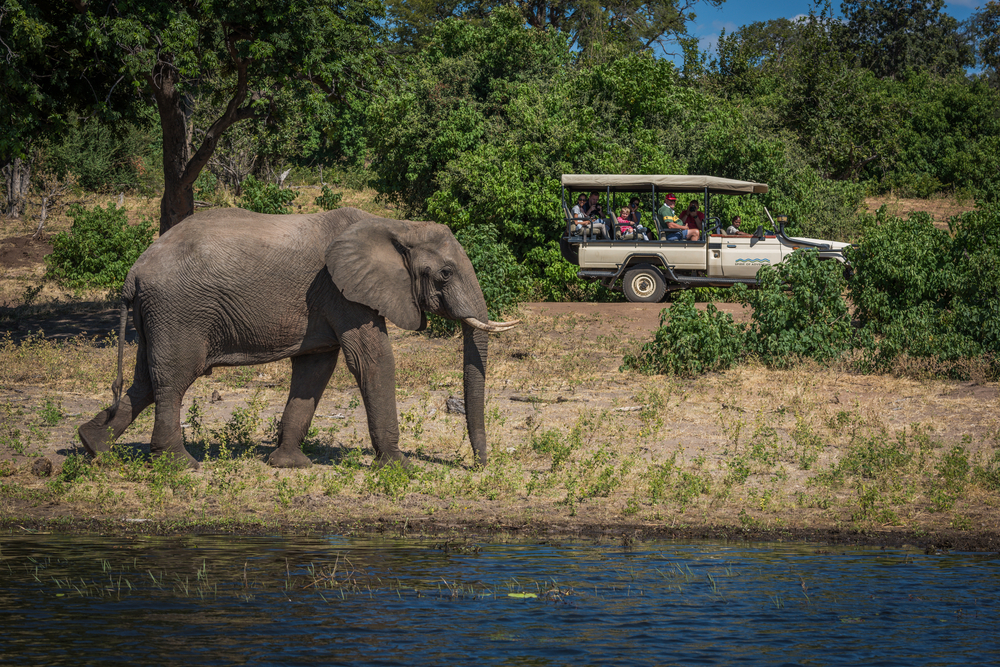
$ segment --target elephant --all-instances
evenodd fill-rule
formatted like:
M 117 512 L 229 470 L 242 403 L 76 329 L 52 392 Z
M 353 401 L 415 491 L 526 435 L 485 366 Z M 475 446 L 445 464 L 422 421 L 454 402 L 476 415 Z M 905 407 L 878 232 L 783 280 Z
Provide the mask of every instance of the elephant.
M 398 447 L 399 433 L 395 394 L 395 365 L 385 319 L 406 330 L 424 329 L 428 312 L 462 322 L 464 341 L 464 384 L 467 426 L 476 465 L 486 465 L 487 453 L 484 413 L 488 333 L 508 330 L 520 322 L 490 322 L 485 301 L 469 257 L 445 224 L 385 219 L 348 207 L 311 215 L 266 215 L 233 208 L 198 212 L 165 233 L 140 256 L 127 275 L 122 291 L 117 377 L 112 386 L 113 404 L 77 430 L 83 446 L 92 457 L 109 450 L 113 443 L 147 406 L 156 403 L 150 450 L 153 457 L 173 455 L 192 468 L 200 467 L 184 446 L 180 424 L 182 396 L 198 377 L 210 374 L 214 367 L 255 365 L 291 357 L 290 393 L 279 426 L 277 446 L 267 461 L 274 467 L 308 467 L 312 463 L 300 449 L 318 404 L 342 352 L 360 388 L 377 465 L 409 463 Z M 123 347 L 129 306 L 138 338 L 133 383 L 122 396 Z

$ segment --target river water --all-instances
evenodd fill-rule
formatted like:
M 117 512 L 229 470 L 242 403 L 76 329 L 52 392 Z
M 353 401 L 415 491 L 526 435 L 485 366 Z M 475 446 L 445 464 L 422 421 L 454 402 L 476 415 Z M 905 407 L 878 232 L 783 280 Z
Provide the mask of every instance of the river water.
M 459 544 L 409 540 L 212 536 L 115 538 L 33 534 L 0 536 L 0 664 L 264 664 L 436 665 L 689 664 L 927 665 L 1000 663 L 1000 557 L 996 554 L 927 554 L 911 550 L 841 549 L 803 544 L 643 543 L 631 548 L 577 544 Z

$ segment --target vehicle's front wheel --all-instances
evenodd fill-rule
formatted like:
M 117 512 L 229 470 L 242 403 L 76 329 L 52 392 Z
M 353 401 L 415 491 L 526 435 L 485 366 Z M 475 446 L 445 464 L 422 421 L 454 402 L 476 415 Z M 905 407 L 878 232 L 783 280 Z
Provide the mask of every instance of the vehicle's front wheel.
M 628 301 L 632 302 L 655 303 L 662 300 L 666 291 L 666 285 L 661 271 L 656 267 L 649 265 L 642 265 L 625 272 L 623 284 L 623 290 Z

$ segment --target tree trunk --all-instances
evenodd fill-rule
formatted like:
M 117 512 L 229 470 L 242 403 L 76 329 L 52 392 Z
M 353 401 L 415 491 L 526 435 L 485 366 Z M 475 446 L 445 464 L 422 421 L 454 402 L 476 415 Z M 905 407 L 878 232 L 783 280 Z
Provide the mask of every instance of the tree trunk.
M 174 226 L 194 212 L 193 178 L 188 184 L 185 174 L 190 158 L 186 115 L 183 108 L 183 96 L 177 89 L 178 71 L 168 65 L 160 65 L 150 81 L 159 114 L 163 140 L 164 193 L 161 201 L 160 228 L 159 232 L 161 236 Z
M 25 198 L 29 189 L 31 170 L 31 161 L 14 157 L 2 170 L 5 182 L 5 191 L 7 206 L 5 213 L 9 218 L 19 218 L 24 211 Z
M 234 123 L 255 117 L 251 105 L 259 95 L 253 94 L 248 101 L 248 69 L 250 61 L 238 58 L 235 49 L 229 46 L 237 72 L 237 83 L 224 113 L 207 131 L 197 151 L 192 156 L 187 111 L 188 105 L 184 95 L 178 90 L 179 72 L 169 63 L 158 63 L 148 80 L 158 107 L 163 139 L 164 194 L 161 201 L 160 236 L 194 212 L 194 182 L 211 157 L 222 134 Z M 240 107 L 245 101 L 249 102 L 248 106 Z

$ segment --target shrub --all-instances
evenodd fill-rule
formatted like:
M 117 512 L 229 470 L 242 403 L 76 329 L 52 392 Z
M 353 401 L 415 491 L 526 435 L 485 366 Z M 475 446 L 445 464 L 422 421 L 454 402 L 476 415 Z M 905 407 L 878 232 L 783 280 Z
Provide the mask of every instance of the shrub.
M 112 202 L 106 209 L 98 206 L 90 210 L 74 204 L 67 213 L 74 220 L 69 232 L 61 232 L 52 238 L 53 253 L 45 258 L 48 267 L 46 275 L 69 287 L 95 287 L 120 288 L 131 266 L 152 242 L 154 233 L 153 222 L 146 218 L 139 225 L 129 225 L 125 209 L 118 209 Z
M 940 362 L 938 373 L 961 377 L 967 376 L 967 367 L 959 361 L 979 358 L 991 376 L 998 372 L 996 360 L 1000 354 L 1000 205 L 986 205 L 979 210 L 951 219 L 952 236 L 935 228 L 926 214 L 915 214 L 906 220 L 885 215 L 883 211 L 868 219 L 861 242 L 847 252 L 857 274 L 850 284 L 850 295 L 857 308 L 857 316 L 879 339 L 867 349 L 862 361 L 863 370 L 887 370 L 901 357 L 930 358 Z
M 720 313 L 713 304 L 708 304 L 705 312 L 695 308 L 695 295 L 689 290 L 679 295 L 670 309 L 664 309 L 661 314 L 660 326 L 651 342 L 645 344 L 637 355 L 626 355 L 621 370 L 632 369 L 647 373 L 671 373 L 683 376 L 692 376 L 715 370 L 722 370 L 731 367 L 742 354 L 743 334 L 728 313 Z
M 877 330 L 897 319 L 904 311 L 917 307 L 926 302 L 938 306 L 947 301 L 951 275 L 951 266 L 948 255 L 950 240 L 947 233 L 934 227 L 929 215 L 916 213 L 906 220 L 887 215 L 883 207 L 873 216 L 863 216 L 863 237 L 856 246 L 847 250 L 847 256 L 855 271 L 850 287 L 850 297 L 856 308 L 856 315 L 862 324 L 873 324 Z
M 745 351 L 758 355 L 767 365 L 784 365 L 797 358 L 805 357 L 823 361 L 836 357 L 852 345 L 853 332 L 850 313 L 843 297 L 845 282 L 841 265 L 833 261 L 822 261 L 815 250 L 796 252 L 776 267 L 763 266 L 757 273 L 759 289 L 751 291 L 743 285 L 734 286 L 734 294 L 740 302 L 753 308 L 752 322 L 745 331 Z
M 251 173 L 244 181 L 241 186 L 241 197 L 239 201 L 239 206 L 247 210 L 268 214 L 286 214 L 291 213 L 290 205 L 296 199 L 296 193 L 291 190 L 282 190 L 276 185 L 258 181 Z
M 315 204 L 325 210 L 333 210 L 340 207 L 340 203 L 343 197 L 343 193 L 334 193 L 327 185 L 323 185 L 321 194 L 315 198 Z

